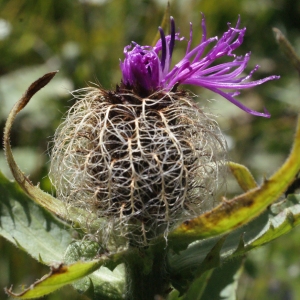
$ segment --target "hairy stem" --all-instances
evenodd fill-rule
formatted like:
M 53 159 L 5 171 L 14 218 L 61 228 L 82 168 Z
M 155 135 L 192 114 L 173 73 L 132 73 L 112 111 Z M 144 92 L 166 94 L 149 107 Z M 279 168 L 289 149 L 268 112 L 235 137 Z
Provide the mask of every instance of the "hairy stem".
M 151 252 L 146 250 L 136 248 L 132 248 L 132 250 L 127 258 L 125 263 L 126 271 L 126 293 L 125 300 L 152 300 L 165 299 L 169 292 L 170 283 L 168 275 L 166 271 L 166 250 L 162 248 L 160 249 L 155 249 L 155 252 Z

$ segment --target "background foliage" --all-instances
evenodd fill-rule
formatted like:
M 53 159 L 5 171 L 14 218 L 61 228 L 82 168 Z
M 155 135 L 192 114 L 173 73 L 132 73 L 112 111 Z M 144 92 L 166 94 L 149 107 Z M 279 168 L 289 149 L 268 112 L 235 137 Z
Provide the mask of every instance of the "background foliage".
M 52 192 L 47 175 L 49 164 L 48 145 L 63 114 L 72 103 L 69 91 L 83 87 L 92 82 L 99 82 L 104 88 L 111 89 L 120 81 L 119 58 L 123 58 L 123 47 L 133 40 L 141 44 L 151 44 L 161 21 L 167 1 L 106 0 L 66 0 L 56 1 L 0 0 L 0 122 L 1 132 L 9 111 L 31 82 L 45 73 L 58 69 L 59 73 L 49 86 L 37 94 L 15 123 L 11 141 L 17 161 L 33 182 L 40 182 L 42 189 Z M 243 26 L 247 27 L 246 39 L 236 54 L 252 51 L 249 70 L 259 63 L 262 67 L 255 74 L 255 79 L 273 74 L 281 75 L 281 80 L 242 93 L 240 97 L 245 104 L 256 110 L 262 110 L 265 105 L 272 115 L 270 120 L 248 115 L 211 93 L 195 87 L 193 91 L 199 95 L 199 105 L 208 106 L 215 113 L 219 115 L 218 120 L 228 140 L 231 160 L 247 165 L 259 181 L 274 172 L 287 156 L 292 140 L 296 114 L 300 109 L 298 76 L 279 51 L 272 34 L 272 27 L 279 27 L 287 36 L 300 54 L 300 0 L 189 0 L 185 1 L 173 0 L 171 4 L 171 12 L 182 35 L 189 37 L 189 21 L 193 22 L 194 42 L 201 38 L 200 21 L 200 11 L 205 13 L 209 36 L 220 35 L 227 29 L 227 22 L 235 23 L 240 13 Z M 291 233 L 270 244 L 252 252 L 247 259 L 239 290 L 239 299 L 300 299 L 299 229 Z M 0 287 L 32 283 L 37 278 L 48 272 L 48 268 L 42 266 L 1 238 L 0 243 Z M 66 288 L 45 298 L 53 300 L 68 297 L 83 299 L 70 288 Z M 11 177 L 1 151 L 0 156 L 0 168 L 7 176 Z M 228 180 L 228 195 L 241 192 Z M 184 47 L 176 48 L 174 60 L 184 54 Z M 4 293 L 0 290 L 0 299 L 6 299 Z

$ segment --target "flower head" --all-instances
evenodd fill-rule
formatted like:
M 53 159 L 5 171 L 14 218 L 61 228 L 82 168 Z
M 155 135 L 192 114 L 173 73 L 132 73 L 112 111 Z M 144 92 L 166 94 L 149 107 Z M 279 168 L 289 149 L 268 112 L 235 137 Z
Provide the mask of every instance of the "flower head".
M 240 23 L 240 17 L 235 27 L 230 27 L 219 40 L 218 37 L 207 38 L 205 19 L 202 13 L 202 38 L 200 43 L 191 50 L 192 36 L 192 24 L 190 24 L 190 35 L 185 56 L 171 69 L 170 67 L 175 40 L 181 41 L 185 38 L 180 38 L 178 33 L 175 32 L 175 25 L 174 20 L 171 16 L 171 34 L 166 36 L 160 27 L 159 29 L 161 37 L 154 47 L 148 46 L 141 46 L 133 42 L 133 50 L 130 44 L 124 48 L 125 59 L 120 64 L 123 76 L 122 81 L 126 86 L 151 93 L 159 89 L 167 91 L 172 90 L 174 86 L 185 84 L 201 86 L 219 94 L 243 110 L 253 115 L 267 117 L 271 117 L 266 108 L 264 113 L 251 110 L 234 98 L 239 94 L 239 90 L 256 86 L 270 80 L 278 79 L 280 76 L 271 76 L 258 80 L 248 82 L 254 72 L 258 69 L 258 65 L 246 76 L 241 75 L 247 66 L 250 56 L 250 52 L 243 56 L 236 56 L 232 52 L 242 44 L 246 28 L 239 29 Z M 228 55 L 234 59 L 232 61 L 218 64 L 214 64 L 217 59 Z M 211 43 L 216 43 L 211 50 L 210 49 L 204 56 L 204 52 Z

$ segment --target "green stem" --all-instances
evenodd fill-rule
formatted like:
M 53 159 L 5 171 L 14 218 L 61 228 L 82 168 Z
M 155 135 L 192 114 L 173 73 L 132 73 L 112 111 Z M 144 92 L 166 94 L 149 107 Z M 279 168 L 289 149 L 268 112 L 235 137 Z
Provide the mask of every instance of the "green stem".
M 166 269 L 166 249 L 155 249 L 154 253 L 143 249 L 133 248 L 125 263 L 126 271 L 126 300 L 144 300 L 165 299 L 169 292 L 170 283 Z

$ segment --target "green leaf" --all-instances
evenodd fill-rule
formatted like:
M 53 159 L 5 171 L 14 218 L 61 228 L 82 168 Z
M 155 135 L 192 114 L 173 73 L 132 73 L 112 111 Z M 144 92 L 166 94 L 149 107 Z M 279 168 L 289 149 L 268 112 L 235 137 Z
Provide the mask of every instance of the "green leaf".
M 6 293 L 13 297 L 21 299 L 32 299 L 44 296 L 68 284 L 73 284 L 77 281 L 75 285 L 76 289 L 82 293 L 86 293 L 94 299 L 112 299 L 119 300 L 123 299 L 124 279 L 124 266 L 121 264 L 127 251 L 124 251 L 109 255 L 102 255 L 100 258 L 89 261 L 78 261 L 70 265 L 61 264 L 57 266 L 51 266 L 51 272 L 37 281 L 28 288 L 19 293 L 13 293 L 11 288 L 6 290 Z M 94 244 L 91 248 L 87 244 L 93 243 L 95 242 L 87 242 L 86 246 L 84 242 L 80 248 L 82 249 L 86 248 L 88 258 L 94 256 Z M 105 267 L 106 264 L 110 265 L 114 264 L 117 267 L 112 271 Z M 77 254 L 73 251 L 76 247 L 69 252 L 74 252 L 69 256 L 75 258 Z M 80 256 L 84 254 L 79 252 Z
M 191 283 L 189 288 L 185 294 L 181 298 L 177 290 L 170 294 L 168 300 L 225 300 L 236 300 L 236 294 L 238 283 L 238 281 L 243 270 L 243 265 L 244 259 L 242 256 L 230 261 L 215 269 L 211 269 L 203 273 L 198 277 Z
M 58 72 L 52 72 L 46 74 L 31 84 L 19 101 L 15 104 L 10 113 L 6 122 L 4 132 L 4 148 L 8 164 L 16 181 L 32 200 L 49 211 L 55 214 L 61 218 L 70 221 L 75 225 L 86 224 L 86 221 L 92 217 L 91 214 L 84 210 L 74 207 L 70 207 L 67 212 L 64 203 L 41 190 L 38 186 L 34 186 L 32 182 L 27 178 L 19 168 L 13 156 L 10 141 L 10 134 L 13 123 L 17 115 L 29 102 L 34 94 L 49 83 Z M 94 217 L 96 221 L 91 225 L 94 226 L 96 230 L 101 226 L 106 226 L 102 224 L 105 220 Z
M 218 240 L 214 239 L 207 241 L 201 241 L 201 247 L 197 247 L 197 251 L 192 244 L 191 247 L 179 254 L 169 255 L 168 264 L 168 272 L 169 272 L 172 284 L 180 293 L 181 295 L 185 293 L 189 289 L 191 284 L 195 278 L 199 278 L 206 273 L 205 277 L 209 276 L 209 272 L 206 272 L 219 266 L 221 262 L 221 250 L 226 238 L 225 236 Z M 205 282 L 200 279 L 203 291 L 205 287 Z M 191 263 L 193 260 L 193 266 Z
M 96 260 L 88 262 L 78 262 L 74 264 L 70 265 L 65 265 L 61 264 L 58 266 L 51 268 L 51 272 L 47 275 L 33 284 L 28 288 L 21 292 L 17 294 L 13 293 L 11 289 L 5 291 L 11 296 L 20 299 L 32 299 L 41 297 L 50 293 L 62 287 L 86 276 L 90 274 L 96 270 L 105 262 L 107 258 L 102 259 Z
M 84 278 L 73 283 L 73 286 L 78 292 L 88 294 L 91 299 L 123 299 L 122 296 L 124 290 L 125 280 L 124 268 L 123 264 L 120 264 L 112 271 L 103 266 L 90 275 Z M 73 263 L 80 260 L 90 260 L 97 256 L 101 255 L 101 251 L 104 255 L 104 249 L 100 248 L 99 244 L 93 241 L 78 241 L 69 245 L 65 255 L 65 262 L 68 264 Z
M 181 293 L 185 293 L 189 288 L 192 281 L 199 277 L 207 270 L 218 267 L 220 264 L 232 259 L 245 253 L 254 248 L 269 242 L 288 232 L 300 223 L 300 195 L 289 195 L 287 199 L 273 205 L 257 218 L 246 225 L 235 230 L 226 236 L 212 238 L 195 242 L 190 245 L 187 249 L 177 254 L 170 252 L 168 259 L 168 269 L 172 282 Z M 209 260 L 206 258 L 211 257 Z
M 120 264 L 112 271 L 105 267 L 100 267 L 100 269 L 96 271 L 92 274 L 89 277 L 93 285 L 93 299 L 112 300 L 119 300 L 124 299 L 125 283 L 125 271 L 124 264 Z M 78 286 L 75 286 L 79 292 Z
M 183 300 L 201 300 L 202 298 L 202 296 L 209 282 L 214 270 L 212 269 L 209 270 L 205 272 L 200 276 L 193 281 L 186 294 L 184 295 Z
M 248 223 L 260 214 L 271 204 L 278 199 L 281 194 L 286 190 L 300 169 L 300 118 L 298 118 L 298 124 L 293 147 L 290 155 L 282 167 L 269 179 L 264 181 L 262 185 L 230 200 L 223 200 L 220 205 L 196 218 L 185 222 L 174 230 L 169 235 L 169 244 L 173 249 L 178 250 L 186 248 L 192 242 L 201 239 L 216 236 L 233 230 L 236 228 Z
M 292 204 L 292 206 L 286 207 L 283 211 L 279 212 L 274 216 L 270 217 L 268 222 L 259 236 L 244 246 L 246 251 L 255 247 L 257 247 L 267 243 L 281 236 L 282 235 L 288 233 L 292 229 L 300 224 L 300 195 L 289 195 L 286 201 L 285 201 L 279 205 L 287 204 L 285 205 Z M 277 211 L 276 206 L 271 207 L 272 212 Z
M 42 263 L 50 265 L 55 261 L 76 262 L 68 266 L 59 265 L 61 266 L 52 269 L 50 274 L 33 284 L 26 290 L 18 294 L 12 293 L 11 289 L 7 291 L 10 295 L 21 299 L 27 299 L 36 298 L 48 294 L 65 285 L 69 284 L 90 274 L 90 278 L 85 279 L 75 287 L 81 292 L 86 292 L 92 284 L 92 293 L 97 299 L 97 295 L 101 295 L 101 299 L 122 299 L 122 293 L 124 286 L 124 271 L 121 264 L 124 257 L 124 252 L 120 252 L 110 256 L 111 257 L 104 256 L 99 259 L 84 263 L 76 260 L 90 260 L 100 255 L 98 243 L 88 241 L 71 243 L 72 239 L 70 232 L 71 228 L 66 224 L 60 221 L 44 209 L 33 202 L 21 189 L 17 183 L 10 182 L 0 173 L 0 234 L 7 239 Z M 102 264 L 106 264 L 111 268 L 116 268 L 112 271 L 104 267 L 95 272 Z M 78 248 L 78 243 L 86 246 L 80 248 L 81 252 L 73 250 Z
M 243 165 L 232 162 L 229 162 L 228 165 L 232 173 L 236 179 L 240 186 L 245 192 L 252 189 L 257 187 L 257 183 L 256 183 L 254 178 L 249 170 L 244 166 Z
M 236 293 L 239 279 L 243 269 L 243 259 L 244 258 L 240 257 L 231 261 L 226 263 L 220 267 L 215 269 L 212 275 L 209 279 L 205 290 L 201 298 L 197 298 L 203 300 L 236 300 Z M 197 299 L 196 294 L 197 296 L 196 289 L 194 294 L 187 294 L 190 296 L 183 299 L 185 300 L 190 300 Z
M 193 281 L 191 285 L 186 294 L 181 297 L 180 298 L 177 290 L 174 290 L 178 293 L 172 293 L 168 299 L 169 300 L 225 300 L 236 300 L 236 292 L 239 278 L 242 273 L 244 259 L 241 257 L 239 257 L 213 270 L 213 269 L 207 271 Z
M 48 265 L 55 261 L 62 261 L 66 249 L 71 242 L 70 228 L 67 224 L 63 223 L 39 206 L 32 202 L 17 184 L 6 179 L 0 171 L 0 234 L 5 238 L 26 252 L 39 261 Z

